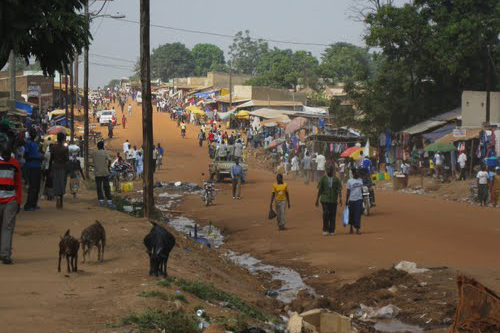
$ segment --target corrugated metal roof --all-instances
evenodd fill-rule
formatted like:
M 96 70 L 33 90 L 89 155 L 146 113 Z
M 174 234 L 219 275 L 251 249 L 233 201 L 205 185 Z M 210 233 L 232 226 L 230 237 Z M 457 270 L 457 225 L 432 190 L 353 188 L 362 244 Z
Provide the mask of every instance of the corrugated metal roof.
M 280 106 L 302 106 L 302 102 L 284 101 L 278 101 L 270 100 L 272 101 L 264 100 L 251 100 L 247 102 L 238 106 L 238 108 L 260 107 L 264 107 L 275 106 L 279 107 Z
M 402 131 L 402 132 L 407 133 L 412 135 L 424 132 L 434 128 L 445 124 L 450 121 L 457 119 L 461 116 L 462 112 L 460 107 L 430 118 L 424 121 L 414 125 Z
M 278 110 L 265 108 L 262 108 L 257 110 L 250 112 L 250 115 L 264 118 L 271 119 L 280 117 L 284 115 L 293 115 L 297 113 L 299 113 L 294 111 Z
M 452 142 L 469 140 L 474 138 L 478 138 L 482 128 L 467 128 L 466 130 L 465 128 L 466 134 L 464 137 L 454 137 L 453 132 L 446 135 L 436 140 L 436 142 L 448 143 Z

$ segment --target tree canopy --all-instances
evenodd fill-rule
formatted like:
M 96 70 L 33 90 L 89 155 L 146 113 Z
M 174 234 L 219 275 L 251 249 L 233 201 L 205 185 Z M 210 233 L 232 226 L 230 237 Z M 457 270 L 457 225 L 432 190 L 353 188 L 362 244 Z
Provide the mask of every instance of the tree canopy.
M 0 2 L 0 68 L 4 67 L 7 62 L 11 50 L 28 62 L 30 58 L 35 58 L 40 64 L 41 69 L 47 74 L 53 75 L 56 70 L 60 70 L 64 67 L 68 68 L 75 54 L 80 52 L 88 44 L 91 37 L 85 17 L 78 13 L 83 7 L 85 0 L 4 0 Z
M 269 48 L 267 43 L 260 39 L 257 39 L 250 37 L 250 33 L 247 29 L 245 32 L 240 31 L 235 36 L 233 42 L 229 47 L 231 59 L 231 65 L 234 71 L 239 73 L 252 75 L 256 74 L 258 65 L 263 56 L 269 52 Z
M 294 52 L 288 49 L 284 50 L 276 48 L 269 51 L 261 58 L 257 64 L 256 73 L 258 75 L 247 82 L 253 85 L 268 86 L 278 88 L 295 89 L 299 83 L 303 83 L 307 85 L 311 84 L 317 81 L 316 70 L 318 65 L 318 61 L 310 52 L 302 51 L 298 51 Z
M 383 5 L 365 16 L 367 28 L 365 38 L 367 45 L 381 51 L 376 57 L 375 74 L 363 81 L 349 86 L 348 93 L 359 108 L 363 110 L 365 126 L 370 129 L 389 127 L 397 130 L 426 118 L 460 105 L 462 90 L 485 90 L 487 62 L 495 63 L 494 76 L 500 71 L 500 58 L 498 34 L 500 30 L 500 3 L 496 0 L 417 0 L 399 7 L 389 4 Z M 491 87 L 500 88 L 497 79 Z
M 159 46 L 152 51 L 151 58 L 152 75 L 160 78 L 165 81 L 177 77 L 186 77 L 191 75 L 194 73 L 195 65 L 192 53 L 184 44 L 178 42 L 176 43 L 168 43 Z
M 223 69 L 224 63 L 225 65 L 224 53 L 219 47 L 213 44 L 196 44 L 191 51 L 194 61 L 195 68 L 194 69 L 194 74 L 197 76 L 205 76 L 210 71 L 217 71 Z
M 320 72 L 324 78 L 326 78 L 333 82 L 342 82 L 348 80 L 360 81 L 367 80 L 373 71 L 372 57 L 367 48 L 360 47 L 349 43 L 339 42 L 328 47 L 322 55 L 322 62 L 320 68 Z

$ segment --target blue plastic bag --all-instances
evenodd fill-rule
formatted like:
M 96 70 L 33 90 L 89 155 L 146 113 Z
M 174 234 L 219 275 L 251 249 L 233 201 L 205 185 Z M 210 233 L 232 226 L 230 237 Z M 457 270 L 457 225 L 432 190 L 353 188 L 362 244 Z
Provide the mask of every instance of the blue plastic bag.
M 343 222 L 344 226 L 347 226 L 349 223 L 349 209 L 348 205 L 346 205 L 343 212 Z

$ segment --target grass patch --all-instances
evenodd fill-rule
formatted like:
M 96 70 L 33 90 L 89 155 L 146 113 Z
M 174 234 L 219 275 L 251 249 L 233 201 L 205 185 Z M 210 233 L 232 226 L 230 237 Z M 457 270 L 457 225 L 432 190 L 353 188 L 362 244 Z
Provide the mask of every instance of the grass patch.
M 174 283 L 176 279 L 173 277 L 167 276 L 167 277 L 161 280 L 156 284 L 163 287 L 170 287 L 172 283 Z
M 138 295 L 141 297 L 156 297 L 165 300 L 169 301 L 173 301 L 178 300 L 185 303 L 189 303 L 185 295 L 178 293 L 170 295 L 160 291 L 155 290 L 151 290 L 149 291 L 143 291 Z
M 142 291 L 139 295 L 139 296 L 144 297 L 157 297 L 161 298 L 166 299 L 167 295 L 164 293 L 159 291 L 153 290 L 149 291 Z
M 174 279 L 169 280 L 182 288 L 181 289 L 207 301 L 225 302 L 230 307 L 238 310 L 247 316 L 262 321 L 267 321 L 269 317 L 253 306 L 248 304 L 239 298 L 231 294 L 216 288 L 213 284 L 209 284 L 201 282 L 195 282 L 182 279 Z
M 167 333 L 177 333 L 181 332 L 186 333 L 199 333 L 198 325 L 198 321 L 195 316 L 186 314 L 184 311 L 180 310 L 167 311 L 159 310 L 152 310 L 150 309 L 141 314 L 133 314 L 129 315 L 123 319 L 123 324 L 128 325 L 135 325 L 139 330 L 141 332 L 161 331 Z

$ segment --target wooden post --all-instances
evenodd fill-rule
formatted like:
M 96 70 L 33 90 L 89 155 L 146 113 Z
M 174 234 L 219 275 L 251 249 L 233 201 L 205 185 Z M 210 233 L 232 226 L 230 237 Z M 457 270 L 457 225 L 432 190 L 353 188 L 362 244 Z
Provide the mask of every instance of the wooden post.
M 85 177 L 89 180 L 89 103 L 88 99 L 89 77 L 89 49 L 87 45 L 84 49 L 84 101 L 83 99 L 84 107 L 84 161 Z M 90 27 L 89 4 L 89 0 L 86 0 L 85 5 L 84 12 L 86 20 L 87 29 L 91 28 Z
M 473 173 L 473 152 L 474 142 L 474 138 L 471 139 L 471 143 L 470 158 L 470 163 L 469 178 L 472 179 Z
M 68 118 L 69 113 L 68 106 L 68 77 L 66 69 L 64 69 L 65 85 L 65 127 L 68 127 Z
M 152 217 L 154 210 L 153 177 L 154 166 L 153 153 L 154 146 L 153 139 L 153 131 L 151 89 L 150 46 L 150 0 L 140 0 L 140 61 L 141 71 L 142 105 L 143 134 L 144 156 L 143 198 L 144 204 L 144 215 L 147 219 Z
M 74 64 L 74 60 L 73 60 L 70 66 L 70 124 L 70 142 L 74 143 L 74 73 L 73 68 Z

